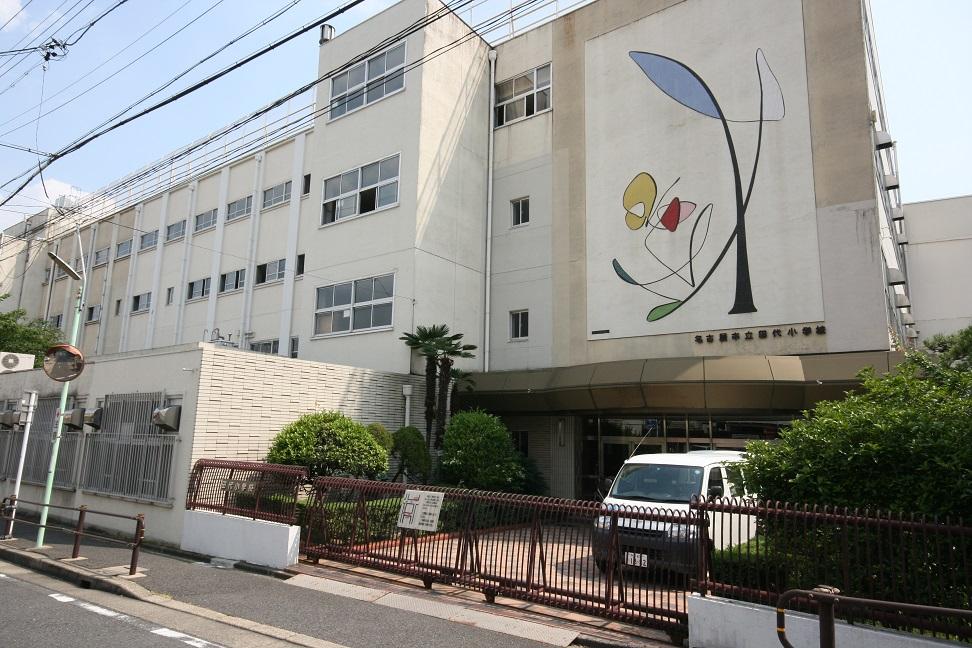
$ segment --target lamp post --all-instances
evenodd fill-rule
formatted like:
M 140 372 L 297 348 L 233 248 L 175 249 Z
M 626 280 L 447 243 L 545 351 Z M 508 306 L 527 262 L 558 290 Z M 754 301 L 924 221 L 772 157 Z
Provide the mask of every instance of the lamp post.
M 44 545 L 45 529 L 53 487 L 61 437 L 63 428 L 63 415 L 66 410 L 70 384 L 70 379 L 63 382 L 55 425 L 55 429 L 45 487 L 36 543 L 36 548 Z M 73 348 L 77 343 L 80 323 L 83 308 L 86 285 L 86 272 L 79 226 L 76 226 L 77 246 L 81 267 L 80 274 L 69 264 L 49 250 L 48 255 L 57 266 L 73 279 L 81 281 L 77 293 L 76 306 L 72 321 L 69 343 Z

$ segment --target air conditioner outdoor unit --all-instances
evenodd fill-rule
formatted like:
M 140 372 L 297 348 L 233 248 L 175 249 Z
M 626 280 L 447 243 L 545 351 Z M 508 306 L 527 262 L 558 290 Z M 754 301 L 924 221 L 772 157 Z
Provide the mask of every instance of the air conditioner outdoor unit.
M 85 410 L 84 415 L 84 423 L 94 429 L 99 430 L 102 424 L 103 408 L 98 407 L 90 410 Z
M 5 410 L 0 413 L 0 426 L 8 429 L 12 428 L 19 423 L 19 412 L 15 410 Z
M 63 425 L 74 430 L 82 430 L 85 423 L 85 408 L 73 408 L 75 409 L 66 410 L 63 415 Z
M 173 431 L 177 431 L 179 427 L 181 415 L 181 406 L 177 405 L 167 407 L 154 409 L 151 420 L 152 424 L 164 430 Z
M 4 352 L 0 352 L 0 373 L 12 372 L 29 370 L 34 368 L 35 357 L 30 354 L 24 354 Z

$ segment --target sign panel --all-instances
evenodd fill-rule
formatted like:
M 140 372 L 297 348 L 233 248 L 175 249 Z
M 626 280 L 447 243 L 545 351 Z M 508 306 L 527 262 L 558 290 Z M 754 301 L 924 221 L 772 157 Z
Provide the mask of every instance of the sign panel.
M 438 492 L 430 492 L 407 489 L 403 497 L 397 524 L 398 528 L 431 531 L 436 531 L 443 500 L 443 494 Z

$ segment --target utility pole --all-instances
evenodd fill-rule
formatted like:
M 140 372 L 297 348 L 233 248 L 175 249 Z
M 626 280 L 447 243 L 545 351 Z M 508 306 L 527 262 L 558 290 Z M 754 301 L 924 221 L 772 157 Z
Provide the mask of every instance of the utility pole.
M 67 406 L 70 383 L 70 379 L 63 382 L 55 425 L 55 429 L 45 487 L 36 543 L 36 547 L 43 547 L 45 534 L 45 526 L 47 521 L 63 427 L 63 416 Z M 54 263 L 61 267 L 69 276 L 81 282 L 78 288 L 76 304 L 69 341 L 71 347 L 76 346 L 84 302 L 86 283 L 86 272 L 79 225 L 76 225 L 77 243 L 77 248 L 81 266 L 81 274 L 54 253 L 48 252 Z

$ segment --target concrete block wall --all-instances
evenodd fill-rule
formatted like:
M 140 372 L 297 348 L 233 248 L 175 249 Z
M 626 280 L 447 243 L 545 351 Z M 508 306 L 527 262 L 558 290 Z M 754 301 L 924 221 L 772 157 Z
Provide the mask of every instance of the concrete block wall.
M 264 459 L 272 439 L 283 427 L 303 414 L 327 409 L 340 411 L 363 424 L 380 423 L 393 432 L 404 425 L 404 408 L 403 385 L 412 385 L 410 424 L 424 430 L 423 405 L 424 377 L 266 355 L 203 344 L 192 452 L 192 462 L 201 457 L 256 461 Z

